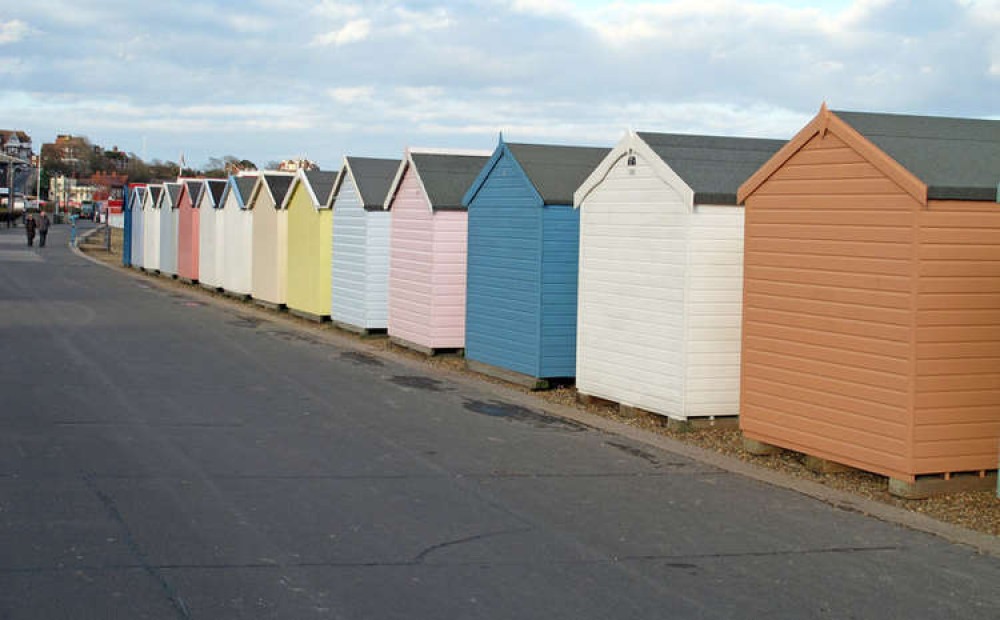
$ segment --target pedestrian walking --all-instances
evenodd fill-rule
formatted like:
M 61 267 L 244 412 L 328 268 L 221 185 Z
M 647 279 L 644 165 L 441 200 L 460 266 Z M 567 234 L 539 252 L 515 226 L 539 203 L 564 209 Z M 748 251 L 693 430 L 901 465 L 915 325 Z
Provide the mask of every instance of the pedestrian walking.
M 33 246 L 34 239 L 36 230 L 36 223 L 32 214 L 25 214 L 25 228 L 27 239 L 27 244 L 29 247 Z
M 46 240 L 50 225 L 50 221 L 45 211 L 41 211 L 40 214 L 37 226 L 39 235 L 39 247 L 45 247 L 46 243 Z

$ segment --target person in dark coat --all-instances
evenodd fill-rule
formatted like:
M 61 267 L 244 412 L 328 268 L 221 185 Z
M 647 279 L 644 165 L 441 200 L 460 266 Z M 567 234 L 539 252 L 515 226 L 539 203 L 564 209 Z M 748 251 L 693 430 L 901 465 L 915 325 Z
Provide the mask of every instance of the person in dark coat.
M 27 244 L 29 247 L 33 245 L 36 229 L 36 223 L 34 219 L 32 214 L 25 214 L 25 228 L 27 239 Z
M 46 243 L 46 238 L 49 230 L 50 222 L 46 212 L 41 211 L 37 225 L 39 236 L 39 247 L 44 247 Z

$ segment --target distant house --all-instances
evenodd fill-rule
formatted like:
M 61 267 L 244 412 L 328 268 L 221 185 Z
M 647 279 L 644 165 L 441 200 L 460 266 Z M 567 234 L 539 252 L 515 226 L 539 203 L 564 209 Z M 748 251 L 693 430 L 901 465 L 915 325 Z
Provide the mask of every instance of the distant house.
M 287 258 L 288 246 L 287 211 L 282 208 L 285 196 L 294 178 L 290 173 L 266 172 L 259 175 L 246 205 L 252 215 L 252 296 L 259 304 L 271 307 L 285 306 L 287 298 Z
M 211 289 L 222 288 L 222 276 L 224 255 L 223 212 L 223 200 L 227 185 L 227 181 L 223 179 L 208 179 L 204 181 L 205 186 L 201 193 L 198 206 L 199 216 L 199 255 L 197 280 L 204 286 Z
M 247 203 L 257 181 L 257 175 L 229 176 L 223 199 L 222 239 L 223 251 L 223 267 L 221 275 L 221 286 L 228 293 L 235 296 L 250 296 L 252 289 L 252 263 L 253 219 Z
M 391 213 L 384 209 L 386 198 L 401 162 L 396 159 L 379 159 L 345 156 L 342 170 L 330 199 L 333 212 L 333 250 L 331 267 L 332 319 L 348 328 L 362 331 L 385 330 L 388 325 L 389 246 Z
M 30 162 L 33 154 L 32 141 L 30 137 L 26 132 L 19 130 L 0 130 L 0 151 L 4 154 L 21 160 L 25 162 Z
M 428 353 L 441 349 L 462 349 L 465 343 L 465 298 L 467 213 L 461 199 L 488 160 L 491 153 L 487 151 L 457 151 L 408 149 L 398 169 L 384 206 L 391 211 L 388 335 L 398 344 Z
M 581 394 L 595 396 L 678 420 L 735 416 L 738 410 L 743 209 L 736 204 L 737 187 L 784 144 L 782 140 L 628 132 L 577 190 L 573 199 L 581 213 L 576 387 Z
M 471 369 L 493 374 L 534 387 L 542 387 L 547 379 L 574 377 L 576 370 L 577 280 L 579 245 L 579 213 L 573 206 L 573 193 L 609 152 L 607 148 L 506 143 L 501 139 L 494 153 L 462 200 L 468 208 L 468 259 L 465 356 Z
M 330 259 L 332 251 L 332 216 L 329 204 L 329 197 L 337 180 L 338 172 L 310 171 L 299 169 L 285 197 L 283 208 L 287 212 L 288 224 L 287 265 L 287 294 L 286 305 L 291 312 L 315 320 L 324 320 L 330 317 Z

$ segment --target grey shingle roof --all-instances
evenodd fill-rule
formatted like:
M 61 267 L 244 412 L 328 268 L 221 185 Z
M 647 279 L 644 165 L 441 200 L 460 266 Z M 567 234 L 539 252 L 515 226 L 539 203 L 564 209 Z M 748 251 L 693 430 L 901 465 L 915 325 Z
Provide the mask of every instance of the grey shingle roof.
M 264 180 L 275 202 L 276 206 L 280 206 L 283 202 L 286 194 L 294 178 L 292 175 L 264 174 Z
M 152 205 L 155 209 L 160 199 L 162 191 L 162 186 L 158 185 L 149 186 L 149 192 L 151 199 Z
M 784 140 L 638 132 L 638 136 L 695 192 L 695 204 L 713 204 L 736 205 L 739 186 L 743 183 L 771 158 L 787 142 Z
M 995 201 L 997 197 L 997 186 L 1000 181 L 1000 121 L 971 119 L 840 111 L 832 112 L 903 166 L 928 186 L 928 198 Z
M 147 187 L 136 187 L 136 195 L 135 202 L 141 207 L 144 201 L 147 190 Z
M 249 198 L 255 184 L 257 180 L 256 176 L 248 175 L 235 178 L 235 184 L 238 191 L 238 195 L 240 200 L 244 205 Z
M 324 171 L 314 170 L 305 172 L 305 175 L 321 207 L 326 205 L 330 194 L 336 181 L 338 172 L 336 171 Z
M 508 143 L 507 146 L 546 204 L 572 205 L 574 192 L 609 153 L 611 149 L 590 147 L 524 144 Z
M 370 210 L 381 210 L 400 165 L 400 160 L 357 157 L 346 157 L 364 208 Z
M 164 185 L 168 194 L 171 204 L 171 208 L 178 208 L 178 201 L 182 188 L 180 183 L 165 183 Z
M 226 180 L 220 179 L 209 179 L 205 181 L 208 188 L 211 201 L 214 208 L 221 208 L 223 205 L 223 197 L 228 184 Z
M 191 205 L 196 207 L 202 191 L 204 187 L 204 180 L 186 180 L 184 182 L 187 189 Z
M 410 157 L 416 168 L 433 209 L 438 210 L 465 210 L 462 201 L 465 193 L 473 183 L 481 170 L 489 160 L 488 156 L 429 153 L 411 153 Z

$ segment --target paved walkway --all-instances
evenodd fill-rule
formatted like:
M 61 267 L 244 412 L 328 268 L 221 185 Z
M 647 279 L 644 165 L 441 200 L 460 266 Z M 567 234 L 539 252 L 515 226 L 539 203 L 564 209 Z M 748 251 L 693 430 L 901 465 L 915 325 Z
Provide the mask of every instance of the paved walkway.
M 0 619 L 109 618 L 221 619 L 236 618 L 538 618 L 551 619 L 666 618 L 981 618 L 1000 618 L 1000 561 L 939 539 L 842 510 L 653 448 L 506 403 L 474 388 L 326 343 L 277 323 L 203 304 L 82 260 L 66 250 L 68 226 L 56 226 L 45 249 L 23 247 L 23 230 L 0 232 Z

